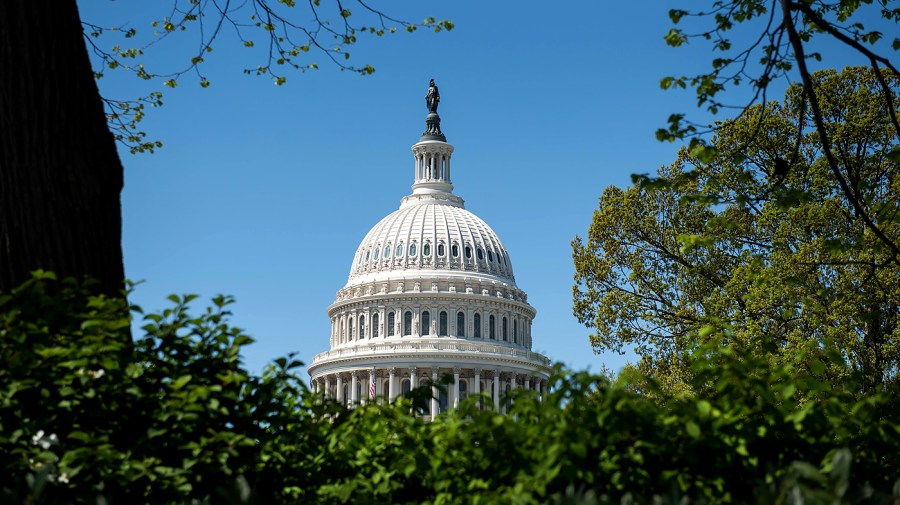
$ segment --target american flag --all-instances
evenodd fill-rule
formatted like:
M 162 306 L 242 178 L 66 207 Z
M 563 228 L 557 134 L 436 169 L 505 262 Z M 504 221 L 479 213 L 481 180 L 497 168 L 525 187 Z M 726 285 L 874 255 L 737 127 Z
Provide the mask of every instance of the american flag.
M 374 400 L 375 396 L 375 387 L 376 389 L 375 377 L 374 373 L 370 375 L 369 397 L 369 398 Z

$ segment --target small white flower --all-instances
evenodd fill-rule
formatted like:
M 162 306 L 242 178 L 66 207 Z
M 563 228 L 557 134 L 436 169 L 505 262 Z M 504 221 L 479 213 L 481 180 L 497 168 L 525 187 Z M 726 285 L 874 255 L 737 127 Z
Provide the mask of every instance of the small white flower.
M 89 372 L 90 376 L 95 379 L 99 379 L 105 375 L 105 370 L 101 368 L 101 369 L 94 371 Z
M 65 472 L 61 474 L 60 474 L 58 478 L 58 481 L 62 483 L 68 483 L 69 481 L 68 476 Z
M 40 447 L 45 450 L 49 449 L 51 445 L 54 445 L 58 443 L 58 438 L 56 434 L 51 434 L 45 437 L 45 433 L 43 430 L 39 430 L 32 438 L 32 444 Z

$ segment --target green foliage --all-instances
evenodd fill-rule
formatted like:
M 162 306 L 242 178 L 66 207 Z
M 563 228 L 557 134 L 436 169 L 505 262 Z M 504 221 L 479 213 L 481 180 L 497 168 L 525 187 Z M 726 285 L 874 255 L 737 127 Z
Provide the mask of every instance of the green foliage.
M 0 297 L 0 428 L 0 501 L 11 503 L 297 503 L 535 504 L 552 503 L 889 503 L 900 498 L 900 418 L 893 390 L 880 388 L 860 398 L 854 381 L 835 382 L 799 367 L 783 367 L 724 348 L 719 333 L 695 353 L 693 381 L 707 385 L 705 397 L 669 395 L 658 389 L 656 401 L 634 391 L 654 383 L 625 372 L 618 381 L 557 368 L 543 399 L 531 391 L 514 390 L 507 415 L 478 408 L 487 398 L 472 397 L 430 423 L 409 413 L 428 396 L 429 384 L 391 405 L 373 403 L 352 409 L 313 397 L 291 370 L 300 365 L 289 357 L 277 359 L 260 378 L 241 367 L 239 350 L 251 339 L 227 323 L 229 298 L 218 297 L 198 316 L 187 310 L 194 297 L 170 297 L 172 307 L 144 317 L 143 336 L 127 344 L 128 308 L 122 300 L 88 295 L 90 288 L 40 272 L 19 288 Z M 841 365 L 826 354 L 810 370 Z
M 664 90 L 677 82 L 682 88 L 689 86 L 695 90 L 698 103 L 714 113 L 726 104 L 720 96 L 729 87 L 748 83 L 755 91 L 754 100 L 764 97 L 764 92 L 771 82 L 784 78 L 805 82 L 805 77 L 792 78 L 791 73 L 806 58 L 823 59 L 820 53 L 805 54 L 805 48 L 815 39 L 834 39 L 860 54 L 874 69 L 887 68 L 896 71 L 889 58 L 878 54 L 879 49 L 897 50 L 900 46 L 900 39 L 895 37 L 892 47 L 877 44 L 883 36 L 879 29 L 895 29 L 900 19 L 900 9 L 893 0 L 878 2 L 851 0 L 828 2 L 817 0 L 791 1 L 725 0 L 714 2 L 706 9 L 700 7 L 689 10 L 674 8 L 669 10 L 669 17 L 673 25 L 663 38 L 668 46 L 679 47 L 692 41 L 709 44 L 714 56 L 710 61 L 710 71 L 693 75 L 663 77 L 661 84 Z M 696 125 L 682 127 L 683 116 L 670 118 L 671 127 L 684 130 L 686 134 L 697 133 Z
M 891 250 L 869 230 L 846 197 L 823 158 L 820 138 L 802 105 L 801 88 L 789 88 L 784 100 L 750 108 L 738 119 L 721 123 L 711 144 L 682 150 L 674 164 L 661 168 L 656 181 L 639 176 L 629 188 L 607 187 L 601 198 L 586 239 L 573 242 L 576 271 L 574 293 L 576 317 L 594 330 L 590 340 L 596 349 L 621 350 L 632 347 L 642 360 L 637 366 L 672 390 L 689 391 L 692 353 L 721 330 L 733 348 L 788 366 L 798 365 L 799 358 L 835 350 L 848 366 L 830 367 L 829 376 L 839 378 L 850 370 L 860 372 L 866 390 L 897 380 L 900 367 L 900 271 Z M 890 240 L 900 240 L 900 167 L 889 155 L 898 146 L 873 72 L 860 67 L 820 72 L 814 76 L 832 147 L 849 175 L 855 195 Z M 892 76 L 890 82 L 896 87 L 900 79 Z
M 142 497 L 146 503 L 166 503 L 202 499 L 241 479 L 261 498 L 292 484 L 295 473 L 278 474 L 279 465 L 299 465 L 316 443 L 316 425 L 322 423 L 321 407 L 308 404 L 304 386 L 292 370 L 300 364 L 294 360 L 276 363 L 261 377 L 254 377 L 241 366 L 239 349 L 253 341 L 241 331 L 226 324 L 228 297 L 217 297 L 201 316 L 189 315 L 187 305 L 194 297 L 170 297 L 174 307 L 145 317 L 144 336 L 129 343 L 129 309 L 122 299 L 90 295 L 90 286 L 67 281 L 55 282 L 52 274 L 38 273 L 33 279 L 0 299 L 0 412 L 0 472 L 6 501 L 53 503 L 94 502 L 101 496 L 109 502 Z M 314 479 L 303 478 L 304 486 Z
M 809 108 L 808 122 L 819 134 L 822 157 L 843 197 L 863 224 L 891 253 L 890 261 L 900 264 L 900 243 L 881 226 L 881 216 L 871 213 L 858 191 L 853 170 L 830 143 L 835 132 L 831 130 L 822 91 L 807 64 L 808 60 L 823 61 L 823 54 L 815 51 L 823 40 L 839 44 L 861 57 L 874 77 L 872 101 L 880 102 L 896 137 L 900 140 L 900 120 L 897 113 L 896 76 L 900 73 L 889 52 L 900 49 L 900 39 L 896 38 L 890 46 L 880 42 L 883 37 L 882 29 L 895 34 L 900 23 L 900 8 L 895 0 L 869 1 L 849 0 L 828 1 L 816 0 L 716 0 L 706 9 L 700 7 L 695 10 L 671 9 L 669 15 L 674 26 L 664 38 L 668 46 L 677 47 L 693 40 L 709 42 L 714 55 L 710 70 L 693 75 L 663 77 L 661 84 L 662 89 L 690 87 L 696 92 L 698 107 L 705 107 L 712 115 L 728 105 L 723 97 L 728 89 L 749 83 L 752 97 L 735 107 L 744 113 L 757 104 L 766 104 L 768 85 L 777 80 L 801 83 L 799 90 L 802 117 Z M 671 114 L 668 119 L 668 126 L 657 130 L 657 138 L 663 142 L 691 138 L 692 148 L 706 133 L 717 133 L 718 125 L 703 125 L 687 121 L 684 114 Z M 797 130 L 800 136 L 806 126 L 801 122 Z
M 453 30 L 454 24 L 450 21 L 427 17 L 420 23 L 395 18 L 390 14 L 360 1 L 358 13 L 354 14 L 339 1 L 327 2 L 325 6 L 318 0 L 299 7 L 294 0 L 261 1 L 218 4 L 191 0 L 175 0 L 167 10 L 168 16 L 148 22 L 150 30 L 139 30 L 132 26 L 101 26 L 83 20 L 84 33 L 93 58 L 96 78 L 102 78 L 106 69 L 130 72 L 141 80 L 161 81 L 164 86 L 174 89 L 185 74 L 194 73 L 201 88 L 208 88 L 211 82 L 201 69 L 206 55 L 212 51 L 224 27 L 234 31 L 242 48 L 263 47 L 260 64 L 242 71 L 246 74 L 269 76 L 278 87 L 287 81 L 284 68 L 302 73 L 319 69 L 319 63 L 313 59 L 310 50 L 342 70 L 365 76 L 376 72 L 371 64 L 356 65 L 349 63 L 351 48 L 369 34 L 377 37 L 397 33 L 399 27 L 408 32 L 415 32 L 419 27 L 439 32 Z M 135 100 L 104 99 L 110 126 L 117 141 L 129 147 L 132 153 L 152 152 L 163 145 L 160 141 L 150 141 L 138 126 L 145 113 L 145 106 L 162 106 L 162 93 L 155 91 Z M 149 69 L 143 64 L 145 52 L 165 38 L 192 37 L 186 51 L 169 62 L 166 69 Z M 100 45 L 108 39 L 112 39 L 112 45 Z

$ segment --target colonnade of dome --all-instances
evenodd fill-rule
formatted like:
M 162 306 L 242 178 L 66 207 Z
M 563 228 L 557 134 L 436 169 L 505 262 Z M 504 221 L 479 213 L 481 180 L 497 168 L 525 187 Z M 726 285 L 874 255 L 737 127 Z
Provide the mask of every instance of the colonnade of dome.
M 501 412 L 509 405 L 503 398 L 513 389 L 530 390 L 541 396 L 547 392 L 547 378 L 542 374 L 522 373 L 514 369 L 505 370 L 501 367 L 480 368 L 428 366 L 424 367 L 407 365 L 384 368 L 359 368 L 325 374 L 314 379 L 311 386 L 313 392 L 348 406 L 358 405 L 376 399 L 389 402 L 428 381 L 432 386 L 432 395 L 428 415 L 435 415 L 449 408 L 458 406 L 459 402 L 470 396 L 484 395 L 489 401 L 489 405 Z M 438 384 L 445 376 L 452 377 L 445 392 Z

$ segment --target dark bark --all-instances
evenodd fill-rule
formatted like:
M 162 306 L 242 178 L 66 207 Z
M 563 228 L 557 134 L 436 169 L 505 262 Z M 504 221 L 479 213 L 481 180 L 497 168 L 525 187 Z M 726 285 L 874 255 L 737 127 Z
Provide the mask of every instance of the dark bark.
M 92 277 L 98 280 L 100 292 L 120 296 L 123 288 L 124 271 L 121 247 L 121 212 L 120 195 L 123 183 L 123 169 L 112 134 L 108 129 L 102 102 L 92 71 L 75 0 L 2 0 L 0 4 L 0 293 L 21 284 L 34 269 L 52 270 L 60 277 Z

